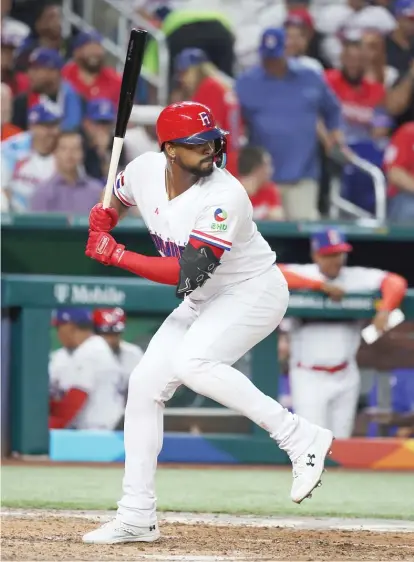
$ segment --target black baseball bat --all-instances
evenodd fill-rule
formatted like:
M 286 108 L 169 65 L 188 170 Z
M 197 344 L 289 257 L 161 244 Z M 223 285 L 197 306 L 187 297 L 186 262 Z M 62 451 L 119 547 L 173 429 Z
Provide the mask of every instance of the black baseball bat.
M 120 94 L 119 98 L 114 140 L 113 145 L 108 175 L 103 202 L 103 207 L 106 208 L 110 206 L 111 197 L 113 185 L 115 180 L 127 126 L 134 103 L 135 92 L 140 74 L 144 55 L 148 32 L 141 29 L 132 29 L 129 40 L 123 73 Z

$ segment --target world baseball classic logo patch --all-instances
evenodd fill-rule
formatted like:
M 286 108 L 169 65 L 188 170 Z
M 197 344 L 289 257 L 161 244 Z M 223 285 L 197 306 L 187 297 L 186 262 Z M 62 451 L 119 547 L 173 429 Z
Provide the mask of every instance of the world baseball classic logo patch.
M 221 222 L 225 221 L 228 217 L 228 215 L 226 211 L 220 208 L 219 208 L 215 210 L 214 215 L 214 220 L 217 222 Z

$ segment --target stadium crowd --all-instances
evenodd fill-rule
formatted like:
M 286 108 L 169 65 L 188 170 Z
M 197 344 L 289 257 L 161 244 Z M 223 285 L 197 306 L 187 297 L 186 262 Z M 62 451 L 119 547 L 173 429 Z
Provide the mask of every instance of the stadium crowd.
M 123 0 L 122 4 L 161 29 L 166 36 L 170 54 L 170 101 L 189 99 L 210 105 L 220 125 L 231 132 L 228 170 L 240 178 L 251 198 L 256 220 L 315 220 L 329 213 L 329 188 L 332 176 L 341 177 L 342 196 L 366 210 L 374 212 L 375 200 L 371 179 L 348 163 L 352 152 L 382 168 L 388 180 L 388 219 L 397 223 L 414 219 L 414 0 L 394 0 L 325 2 L 313 18 L 318 1 L 290 0 L 275 3 L 256 0 L 255 30 L 249 36 L 258 38 L 255 46 L 245 44 L 251 21 L 238 21 L 235 4 L 230 2 L 219 12 L 201 10 L 198 0 L 170 1 Z M 1 210 L 19 213 L 38 211 L 88 213 L 107 175 L 121 76 L 115 69 L 107 65 L 101 35 L 96 31 L 76 31 L 64 38 L 61 6 L 59 0 L 10 0 L 2 2 L 1 25 L 1 117 L 2 165 Z M 121 164 L 145 151 L 158 149 L 153 126 L 130 126 Z M 157 44 L 150 41 L 144 63 L 148 71 L 158 73 Z M 154 88 L 143 82 L 138 89 L 137 103 L 154 104 Z

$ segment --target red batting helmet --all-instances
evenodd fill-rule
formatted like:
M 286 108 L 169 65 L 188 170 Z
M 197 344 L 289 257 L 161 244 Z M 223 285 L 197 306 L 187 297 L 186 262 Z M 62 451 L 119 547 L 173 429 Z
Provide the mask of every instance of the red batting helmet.
M 94 310 L 93 317 L 93 321 L 96 333 L 121 333 L 125 330 L 126 316 L 124 310 L 118 307 L 116 308 L 112 308 L 98 309 Z
M 161 149 L 163 149 L 165 142 L 171 142 L 181 144 L 199 145 L 211 141 L 215 141 L 215 162 L 219 168 L 224 168 L 226 163 L 226 138 L 227 132 L 218 127 L 211 111 L 207 106 L 199 103 L 189 101 L 172 104 L 163 109 L 158 118 L 156 126 L 158 141 Z

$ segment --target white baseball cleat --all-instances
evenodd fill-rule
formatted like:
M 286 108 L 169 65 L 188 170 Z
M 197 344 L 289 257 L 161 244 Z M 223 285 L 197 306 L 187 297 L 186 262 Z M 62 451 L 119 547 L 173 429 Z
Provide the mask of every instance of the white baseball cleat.
M 309 447 L 293 464 L 292 473 L 293 471 L 293 482 L 291 492 L 291 498 L 293 502 L 300 503 L 306 498 L 311 497 L 311 493 L 316 487 L 321 485 L 321 478 L 324 471 L 324 464 L 327 455 L 331 453 L 331 448 L 334 437 L 330 430 L 320 428 L 313 442 Z
M 155 541 L 161 536 L 157 524 L 145 527 L 137 527 L 126 525 L 115 519 L 114 519 L 109 522 L 104 524 L 97 529 L 88 533 L 83 536 L 83 542 L 91 544 L 111 544 L 133 542 L 151 542 Z

